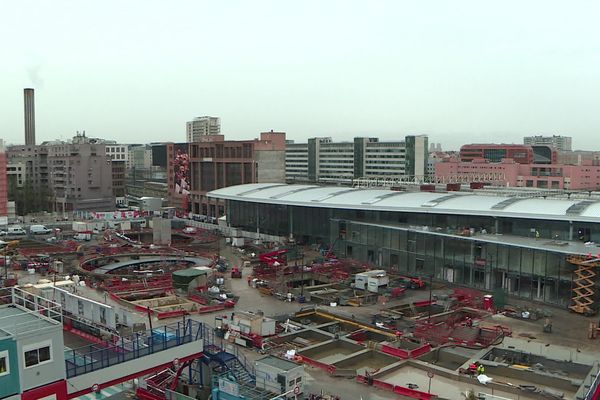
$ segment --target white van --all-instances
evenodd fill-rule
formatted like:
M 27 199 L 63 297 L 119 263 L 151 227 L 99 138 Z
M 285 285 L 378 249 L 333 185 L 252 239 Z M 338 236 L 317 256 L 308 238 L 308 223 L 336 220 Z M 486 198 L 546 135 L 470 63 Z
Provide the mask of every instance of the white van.
M 7 235 L 10 236 L 17 236 L 26 235 L 26 231 L 20 226 L 19 225 L 15 225 L 13 226 L 9 226 L 7 230 Z
M 43 225 L 31 225 L 29 229 L 30 229 L 30 233 L 35 235 L 48 234 L 52 232 L 52 230 Z

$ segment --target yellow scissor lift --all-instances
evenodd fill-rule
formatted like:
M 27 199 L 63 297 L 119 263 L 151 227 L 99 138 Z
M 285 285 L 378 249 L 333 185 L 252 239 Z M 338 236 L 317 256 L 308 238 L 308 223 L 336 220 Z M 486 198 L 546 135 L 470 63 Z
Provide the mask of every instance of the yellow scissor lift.
M 597 274 L 596 269 L 600 267 L 600 257 L 588 255 L 571 255 L 566 257 L 568 262 L 576 266 L 575 275 L 573 280 L 572 297 L 572 303 L 569 308 L 574 312 L 590 316 L 595 314 L 597 310 L 595 306 L 595 283 Z

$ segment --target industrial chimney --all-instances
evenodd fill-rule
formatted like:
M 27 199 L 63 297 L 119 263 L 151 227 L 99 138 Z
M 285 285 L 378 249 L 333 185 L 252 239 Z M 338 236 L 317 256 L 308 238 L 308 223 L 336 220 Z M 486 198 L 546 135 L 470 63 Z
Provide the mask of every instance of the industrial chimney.
M 25 138 L 25 145 L 36 145 L 35 134 L 35 111 L 34 92 L 34 88 L 24 88 L 24 116 Z

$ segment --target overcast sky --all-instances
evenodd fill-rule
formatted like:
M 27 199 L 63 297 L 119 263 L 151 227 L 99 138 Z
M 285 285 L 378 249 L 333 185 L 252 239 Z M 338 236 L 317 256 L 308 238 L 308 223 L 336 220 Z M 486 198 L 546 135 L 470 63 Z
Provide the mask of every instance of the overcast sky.
M 411 134 L 428 134 L 431 142 L 441 142 L 446 150 L 468 142 L 520 143 L 525 134 L 558 134 L 574 136 L 574 147 L 600 149 L 597 139 L 600 128 L 600 1 L 445 1 L 306 1 L 109 1 L 3 1 L 0 5 L 0 137 L 13 144 L 23 143 L 23 87 L 36 88 L 37 141 L 71 137 L 78 130 L 86 130 L 88 135 L 126 142 L 185 141 L 185 122 L 199 115 L 221 116 L 223 133 L 230 139 L 248 139 L 270 129 L 287 131 L 289 139 L 300 141 L 316 136 L 331 136 L 340 141 L 367 135 L 392 140 Z

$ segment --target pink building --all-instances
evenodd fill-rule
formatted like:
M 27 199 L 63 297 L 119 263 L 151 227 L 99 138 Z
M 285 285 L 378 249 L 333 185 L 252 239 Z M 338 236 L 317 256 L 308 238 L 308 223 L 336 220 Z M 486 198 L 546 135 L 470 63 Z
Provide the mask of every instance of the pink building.
M 7 159 L 4 147 L 3 141 L 0 139 L 0 217 L 6 217 L 8 213 L 7 205 L 8 199 L 8 194 L 7 171 Z
M 488 183 L 501 186 L 518 187 L 531 187 L 549 189 L 600 190 L 600 165 L 594 165 L 590 162 L 585 165 L 541 164 L 520 164 L 511 159 L 504 159 L 498 163 L 492 163 L 479 157 L 470 162 L 462 162 L 457 159 L 449 159 L 439 162 L 435 166 L 435 177 L 447 179 L 458 176 L 473 175 L 473 181 Z

